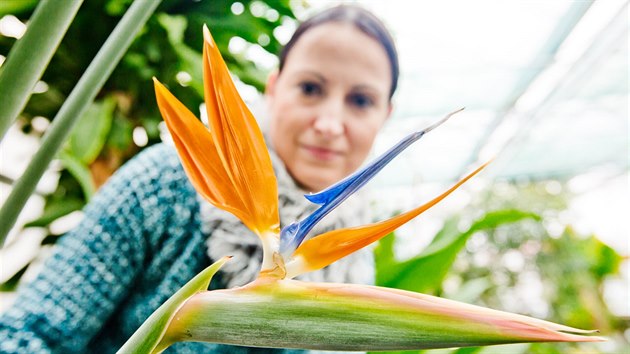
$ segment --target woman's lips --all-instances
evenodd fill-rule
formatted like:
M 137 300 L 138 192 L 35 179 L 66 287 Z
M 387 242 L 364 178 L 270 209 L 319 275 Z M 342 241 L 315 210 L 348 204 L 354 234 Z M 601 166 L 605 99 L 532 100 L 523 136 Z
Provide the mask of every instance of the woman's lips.
M 311 156 L 319 160 L 329 161 L 340 156 L 341 152 L 328 148 L 311 145 L 301 145 L 301 147 L 307 151 Z

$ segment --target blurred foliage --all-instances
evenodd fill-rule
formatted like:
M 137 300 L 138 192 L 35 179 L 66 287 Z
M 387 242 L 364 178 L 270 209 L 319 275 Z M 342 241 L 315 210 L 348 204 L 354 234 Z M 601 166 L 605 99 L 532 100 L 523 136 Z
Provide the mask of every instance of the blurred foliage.
M 206 24 L 210 28 L 214 38 L 231 71 L 244 83 L 262 91 L 268 73 L 267 69 L 248 59 L 247 49 L 252 47 L 273 56 L 281 50 L 281 44 L 274 35 L 274 30 L 283 23 L 295 21 L 295 16 L 289 5 L 289 0 L 248 0 L 237 2 L 230 0 L 199 1 L 193 0 L 164 0 L 135 40 L 91 106 L 77 124 L 58 158 L 60 178 L 56 190 L 45 197 L 44 214 L 24 227 L 46 227 L 59 218 L 82 208 L 96 190 L 116 169 L 142 149 L 160 141 L 160 124 L 162 120 L 155 102 L 152 77 L 158 77 L 194 113 L 203 101 L 202 70 L 202 26 Z M 41 136 L 45 133 L 45 127 L 55 115 L 95 55 L 133 0 L 91 0 L 84 2 L 42 78 L 45 88 L 32 96 L 18 122 L 24 133 Z M 0 1 L 0 18 L 10 13 L 26 24 L 38 1 Z M 16 39 L 0 35 L 0 55 L 7 56 Z M 243 50 L 233 53 L 228 50 L 229 41 L 240 37 Z M 135 144 L 133 137 L 134 131 L 141 136 L 146 135 L 146 144 Z M 9 281 L 15 283 L 24 269 Z M 49 236 L 45 240 L 49 242 L 57 238 Z M 0 287 L 11 290 L 13 286 Z
M 395 234 L 391 234 L 381 240 L 375 250 L 375 256 L 378 260 L 376 271 L 376 283 L 382 286 L 424 293 L 436 293 L 460 250 L 464 247 L 468 238 L 476 232 L 483 230 L 494 229 L 502 225 L 517 222 L 526 218 L 540 219 L 536 214 L 514 210 L 502 210 L 488 213 L 471 225 L 466 231 L 462 232 L 457 228 L 457 220 L 454 218 L 447 221 L 442 229 L 434 238 L 431 244 L 417 256 L 404 261 L 396 261 L 394 256 L 393 247 L 395 240 Z M 417 276 L 423 274 L 422 278 Z
M 628 319 L 616 317 L 608 308 L 603 295 L 605 280 L 619 276 L 622 258 L 614 249 L 603 243 L 594 235 L 582 235 L 565 223 L 567 206 L 571 196 L 559 181 L 547 181 L 534 183 L 498 183 L 482 193 L 461 213 L 448 219 L 429 245 L 418 255 L 406 260 L 396 260 L 393 249 L 397 237 L 393 234 L 381 240 L 375 251 L 377 266 L 377 285 L 387 286 L 433 294 L 460 301 L 541 318 L 579 328 L 597 329 L 611 341 L 604 343 L 540 343 L 503 346 L 420 351 L 428 354 L 449 353 L 453 354 L 530 353 L 615 353 L 630 352 L 630 346 L 623 333 L 628 329 Z M 402 353 L 421 353 L 418 351 L 407 351 Z

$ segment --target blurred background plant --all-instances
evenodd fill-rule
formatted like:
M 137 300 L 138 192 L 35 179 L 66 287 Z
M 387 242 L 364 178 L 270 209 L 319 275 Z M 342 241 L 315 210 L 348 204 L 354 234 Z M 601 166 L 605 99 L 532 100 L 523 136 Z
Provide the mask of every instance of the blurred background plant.
M 627 0 L 610 0 L 591 6 L 592 2 L 488 2 L 502 17 L 486 17 L 482 25 L 476 16 L 489 13 L 480 4 L 417 2 L 413 11 L 403 9 L 411 3 L 358 0 L 384 18 L 399 42 L 403 73 L 393 116 L 374 149 L 378 152 L 406 133 L 464 104 L 466 117 L 457 118 L 419 143 L 423 145 L 394 161 L 373 184 L 373 210 L 383 218 L 398 210 L 405 210 L 462 173 L 471 164 L 492 154 L 500 156 L 479 182 L 473 182 L 413 224 L 382 240 L 376 249 L 378 285 L 418 291 L 585 328 L 599 328 L 611 341 L 598 344 L 537 344 L 427 351 L 431 353 L 630 353 L 627 223 L 622 220 L 627 214 L 628 197 L 627 72 Z M 48 247 L 81 219 L 81 208 L 118 167 L 142 149 L 163 140 L 163 127 L 154 98 L 151 77 L 156 75 L 191 109 L 202 104 L 201 69 L 201 25 L 207 23 L 245 98 L 259 97 L 267 74 L 277 63 L 274 56 L 296 26 L 296 17 L 303 18 L 309 5 L 301 1 L 277 0 L 232 1 L 163 0 L 74 130 L 36 190 L 2 252 L 0 274 L 2 307 L 7 306 L 11 295 L 33 261 L 45 258 Z M 24 111 L 3 140 L 0 173 L 0 190 L 3 200 L 67 96 L 132 0 L 92 0 L 84 2 Z M 18 37 L 22 35 L 38 0 L 0 0 L 0 67 Z M 594 234 L 581 227 L 582 219 L 571 212 L 587 190 L 600 190 L 609 185 L 618 186 L 583 204 L 598 205 L 602 212 L 596 222 L 604 232 Z M 571 39 L 590 25 L 593 36 Z M 613 245 L 610 229 L 626 238 Z M 558 48 L 581 42 L 584 51 Z M 422 57 L 405 54 L 422 47 Z M 315 8 L 338 2 L 311 2 Z M 592 24 L 600 16 L 601 28 Z M 465 36 L 458 28 L 468 28 Z
M 403 353 L 459 354 L 526 353 L 627 353 L 630 348 L 628 341 L 629 318 L 626 314 L 612 312 L 609 306 L 612 301 L 618 310 L 628 299 L 621 285 L 623 256 L 592 234 L 581 234 L 569 226 L 560 226 L 563 212 L 567 209 L 567 202 L 572 196 L 567 193 L 549 192 L 549 181 L 524 183 L 496 182 L 480 191 L 463 211 L 449 217 L 429 244 L 417 255 L 402 259 L 396 256 L 396 242 L 404 245 L 405 241 L 392 234 L 380 241 L 375 251 L 377 263 L 376 284 L 427 293 L 464 302 L 501 309 L 568 324 L 581 328 L 597 328 L 609 338 L 609 342 L 599 344 L 585 343 L 540 343 L 444 350 L 408 351 Z M 607 288 L 610 281 L 616 284 Z
M 217 1 L 165 0 L 148 21 L 87 111 L 79 120 L 66 143 L 35 192 L 44 198 L 36 198 L 34 203 L 43 204 L 43 214 L 26 217 L 21 238 L 16 236 L 21 227 L 15 229 L 10 239 L 22 245 L 8 245 L 16 248 L 10 260 L 4 257 L 0 280 L 2 291 L 12 291 L 29 265 L 39 254 L 39 245 L 53 244 L 58 237 L 74 225 L 81 214 L 76 214 L 114 171 L 142 149 L 161 141 L 162 119 L 155 104 L 152 77 L 159 76 L 188 107 L 199 107 L 203 100 L 201 65 L 202 38 L 200 29 L 204 23 L 211 24 L 216 41 L 232 73 L 250 90 L 262 90 L 267 76 L 275 62 L 264 66 L 264 60 L 253 61 L 252 57 L 273 57 L 282 47 L 274 32 L 283 26 L 294 26 L 295 16 L 287 1 Z M 84 2 L 17 122 L 12 129 L 21 131 L 20 138 L 34 143 L 41 138 L 78 80 L 130 5 L 132 0 L 99 0 Z M 0 34 L 0 58 L 6 58 L 11 48 L 22 35 L 38 1 L 12 0 L 0 2 L 0 17 L 2 24 Z M 4 186 L 11 185 L 18 176 L 12 175 L 8 165 L 17 163 L 3 151 L 3 166 L 0 179 Z M 16 145 L 9 136 L 2 149 L 18 149 L 17 158 L 27 158 L 32 153 L 24 143 Z

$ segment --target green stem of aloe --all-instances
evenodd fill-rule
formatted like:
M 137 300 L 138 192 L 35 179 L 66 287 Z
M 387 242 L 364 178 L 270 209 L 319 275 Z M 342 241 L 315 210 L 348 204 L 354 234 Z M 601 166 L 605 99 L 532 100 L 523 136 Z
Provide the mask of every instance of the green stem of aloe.
M 10 126 L 27 103 L 33 88 L 42 75 L 83 1 L 84 0 L 72 0 L 64 1 L 62 5 L 56 0 L 41 0 L 28 23 L 28 29 L 22 38 L 16 42 L 7 59 L 3 65 L 3 69 L 0 73 L 0 138 L 2 138 Z
M 15 223 L 20 212 L 49 164 L 69 134 L 78 119 L 93 100 L 112 72 L 132 42 L 135 36 L 158 6 L 161 0 L 152 0 L 148 1 L 134 1 L 95 57 L 53 120 L 51 125 L 43 138 L 42 145 L 30 162 L 22 177 L 18 180 L 9 196 L 0 210 L 0 244 L 4 245 L 5 238 Z M 52 1 L 58 6 L 66 6 L 66 2 Z

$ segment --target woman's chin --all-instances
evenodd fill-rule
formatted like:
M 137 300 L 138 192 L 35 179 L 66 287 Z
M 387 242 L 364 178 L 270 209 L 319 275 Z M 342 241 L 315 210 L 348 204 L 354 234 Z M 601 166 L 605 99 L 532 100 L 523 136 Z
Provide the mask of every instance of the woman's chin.
M 303 189 L 309 192 L 314 193 L 318 192 L 328 187 L 336 182 L 340 179 L 339 174 L 334 174 L 328 169 L 324 168 L 302 167 L 298 167 L 292 175 L 297 184 Z M 306 181 L 309 183 L 304 183 L 301 181 Z

